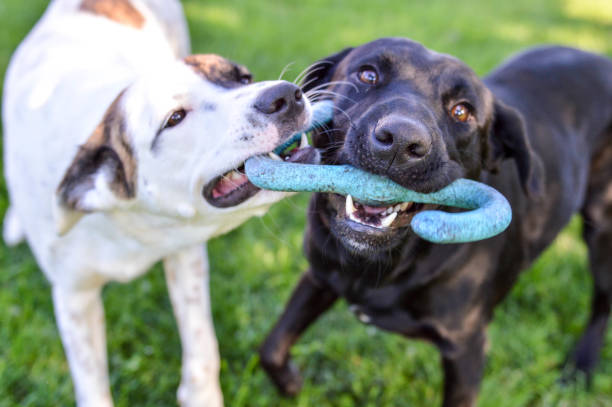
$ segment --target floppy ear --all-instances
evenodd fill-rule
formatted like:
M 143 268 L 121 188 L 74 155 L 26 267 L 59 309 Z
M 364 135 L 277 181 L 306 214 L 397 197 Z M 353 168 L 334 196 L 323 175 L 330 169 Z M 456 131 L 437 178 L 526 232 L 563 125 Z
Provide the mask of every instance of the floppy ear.
M 54 215 L 58 234 L 62 235 L 68 232 L 85 214 L 98 211 L 108 211 L 135 196 L 136 174 L 136 168 L 135 159 L 130 145 L 127 141 L 125 123 L 120 111 L 122 92 L 111 105 L 106 112 L 101 122 L 87 141 L 81 146 L 65 174 L 56 191 L 54 210 Z
M 522 114 L 516 109 L 505 104 L 498 100 L 494 101 L 494 115 L 485 149 L 488 170 L 496 171 L 501 161 L 508 158 L 513 158 L 516 164 L 521 184 L 526 194 L 532 197 L 538 197 L 542 192 L 544 177 L 543 165 L 540 158 L 532 148 L 530 144 Z
M 302 91 L 306 92 L 318 86 L 331 81 L 337 67 L 340 62 L 354 48 L 350 47 L 331 55 L 318 61 L 311 65 L 302 81 Z

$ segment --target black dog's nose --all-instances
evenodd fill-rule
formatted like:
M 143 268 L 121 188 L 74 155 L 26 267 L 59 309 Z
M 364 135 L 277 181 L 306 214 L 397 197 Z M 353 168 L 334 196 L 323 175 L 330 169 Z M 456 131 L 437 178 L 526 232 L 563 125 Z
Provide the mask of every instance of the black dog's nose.
M 296 114 L 304 108 L 304 99 L 301 89 L 297 86 L 288 82 L 282 82 L 263 91 L 256 99 L 254 106 L 258 111 L 267 115 L 280 114 L 287 115 Z
M 393 118 L 385 118 L 379 122 L 370 139 L 370 148 L 373 154 L 383 161 L 392 161 L 396 164 L 408 163 L 417 161 L 427 156 L 431 150 L 432 144 L 432 137 L 426 127 L 419 122 L 399 117 Z

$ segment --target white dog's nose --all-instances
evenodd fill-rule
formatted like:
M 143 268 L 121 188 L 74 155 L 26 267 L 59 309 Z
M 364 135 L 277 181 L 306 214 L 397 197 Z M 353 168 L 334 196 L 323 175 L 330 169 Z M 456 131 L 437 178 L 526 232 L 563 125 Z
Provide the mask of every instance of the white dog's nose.
M 284 81 L 280 83 L 262 91 L 255 101 L 254 107 L 263 114 L 270 115 L 277 115 L 285 117 L 297 115 L 303 111 L 304 107 L 304 100 L 302 92 L 300 88 L 294 84 Z

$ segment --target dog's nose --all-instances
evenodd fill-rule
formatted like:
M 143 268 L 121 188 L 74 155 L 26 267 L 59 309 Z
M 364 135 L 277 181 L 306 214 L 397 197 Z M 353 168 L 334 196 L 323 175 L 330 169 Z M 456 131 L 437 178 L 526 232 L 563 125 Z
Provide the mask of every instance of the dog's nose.
M 404 164 L 421 160 L 428 155 L 431 150 L 432 144 L 432 138 L 430 133 L 425 126 L 417 121 L 399 117 L 393 118 L 386 118 L 380 121 L 370 137 L 370 148 L 373 154 L 383 161 L 391 161 L 395 164 Z
M 304 98 L 301 89 L 297 86 L 288 82 L 282 82 L 263 91 L 257 98 L 254 105 L 255 109 L 267 115 L 290 115 L 299 113 L 304 107 Z

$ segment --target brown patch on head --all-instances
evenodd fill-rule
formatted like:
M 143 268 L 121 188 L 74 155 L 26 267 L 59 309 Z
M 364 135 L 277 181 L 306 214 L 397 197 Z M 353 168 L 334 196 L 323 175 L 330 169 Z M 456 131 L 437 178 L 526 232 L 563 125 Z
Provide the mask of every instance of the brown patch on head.
M 200 54 L 187 56 L 183 61 L 194 70 L 198 74 L 204 77 L 209 81 L 226 88 L 231 88 L 250 83 L 253 77 L 246 67 L 232 62 L 220 56 L 213 54 Z
M 79 10 L 107 18 L 120 24 L 134 28 L 141 29 L 145 23 L 145 19 L 135 7 L 133 7 L 129 0 L 82 0 Z
M 118 198 L 129 199 L 135 197 L 136 187 L 136 160 L 126 134 L 125 122 L 120 110 L 120 102 L 124 92 L 122 92 L 108 108 L 101 122 L 90 137 L 80 148 L 58 187 L 57 192 L 61 203 L 68 208 L 87 211 L 92 209 L 84 207 L 80 201 L 86 191 L 95 188 L 95 177 L 100 171 L 104 171 L 108 180 L 109 187 Z

